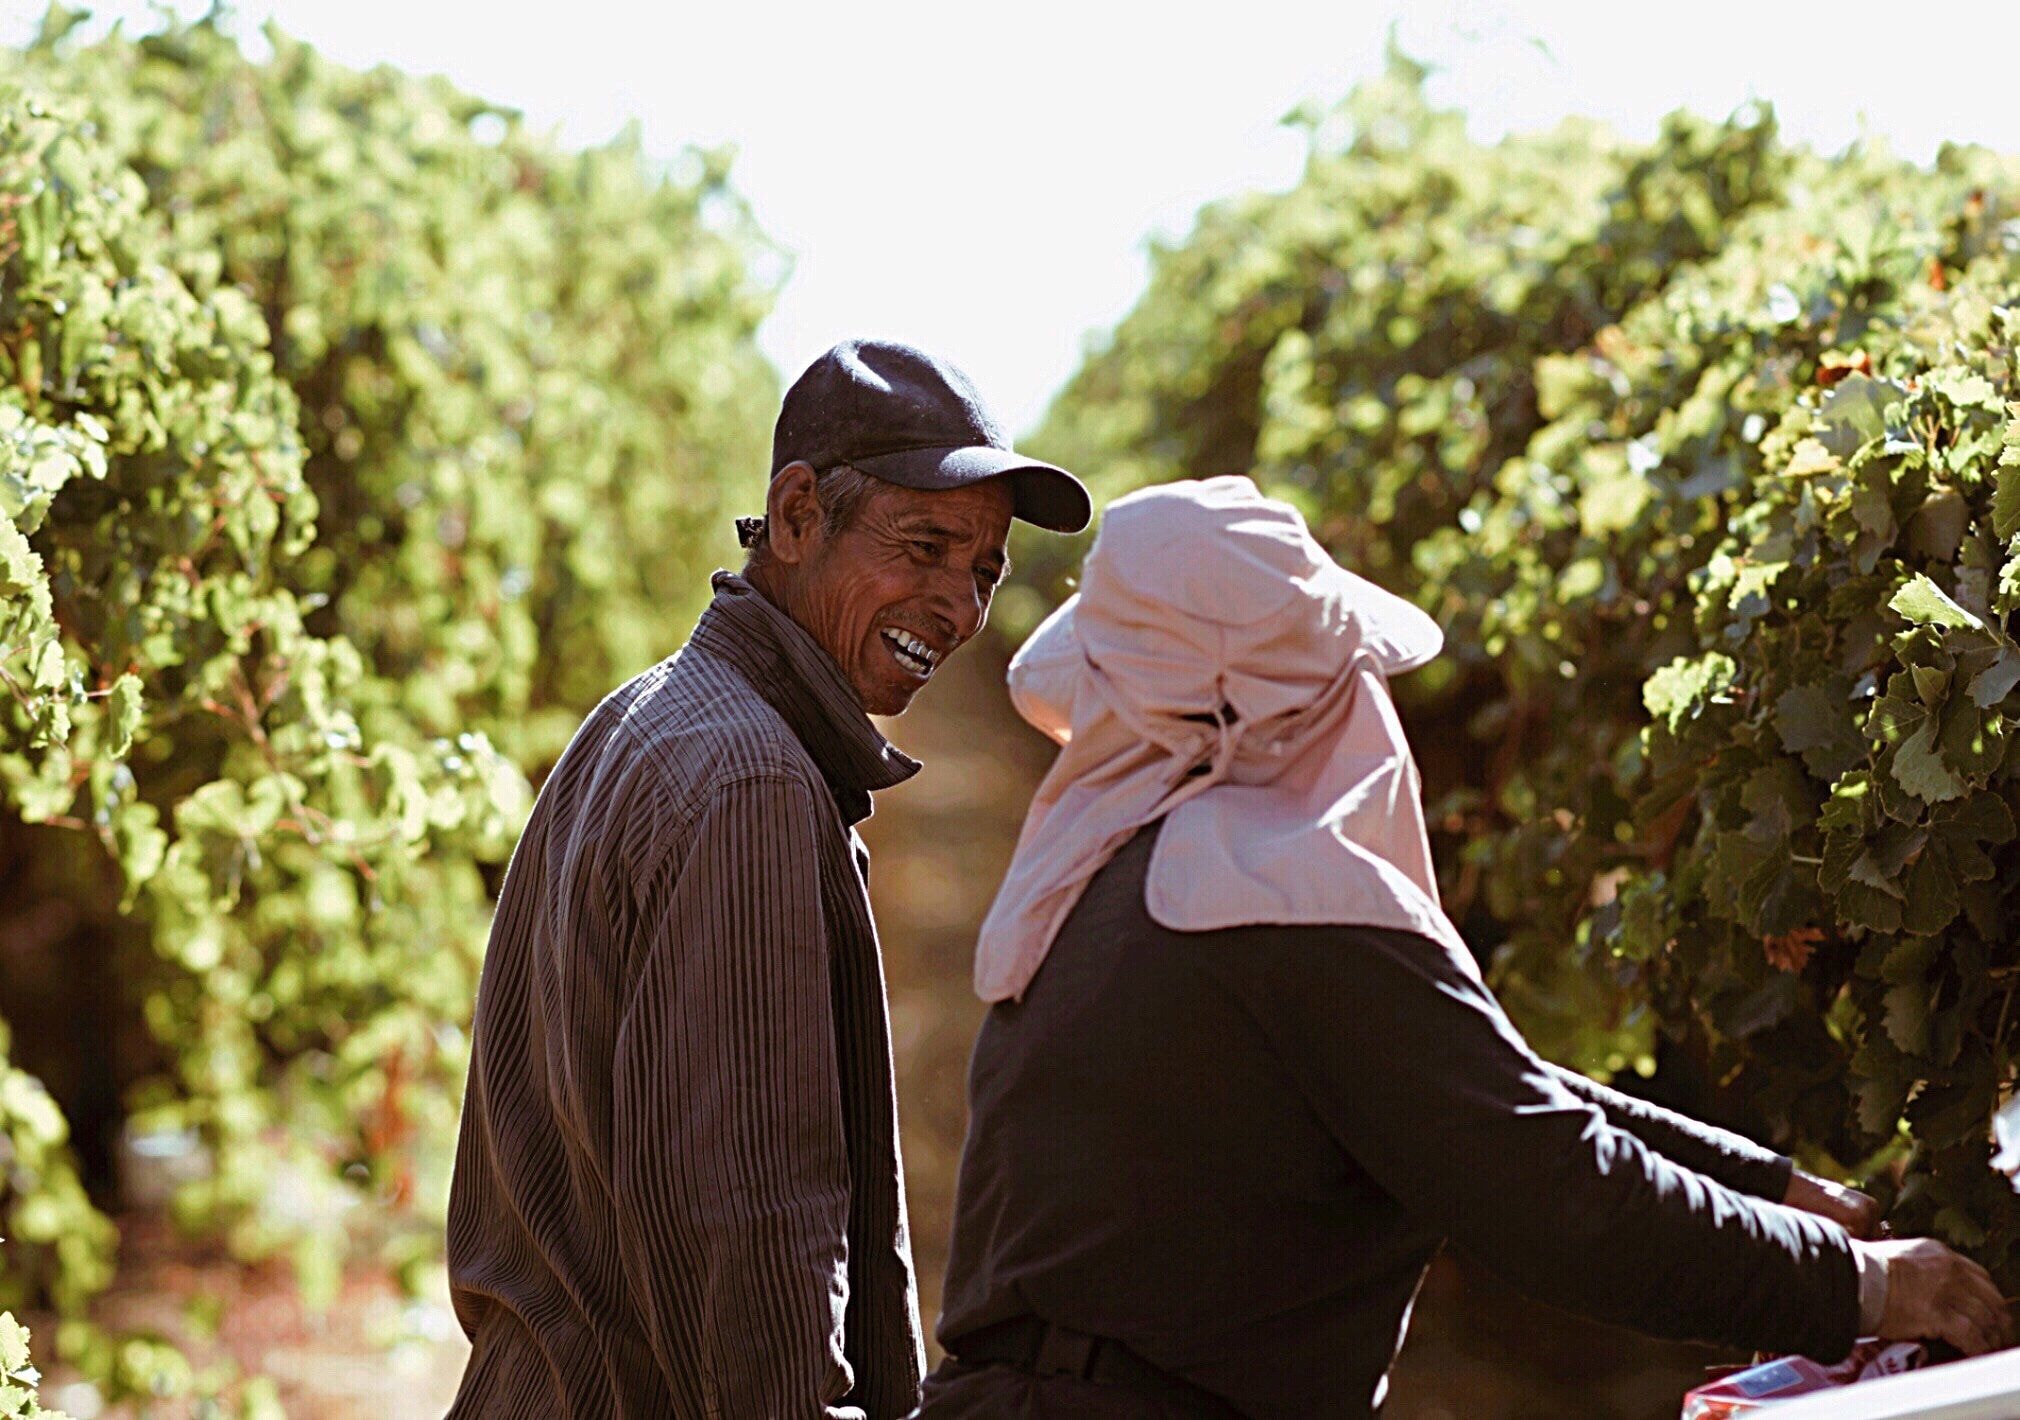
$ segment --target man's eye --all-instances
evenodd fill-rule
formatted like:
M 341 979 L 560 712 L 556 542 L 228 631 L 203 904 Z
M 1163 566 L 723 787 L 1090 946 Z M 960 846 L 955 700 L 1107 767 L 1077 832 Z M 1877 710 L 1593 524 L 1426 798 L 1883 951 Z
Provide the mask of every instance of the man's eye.
M 928 541 L 916 541 L 912 543 L 913 548 L 923 556 L 936 559 L 940 552 L 939 544 Z

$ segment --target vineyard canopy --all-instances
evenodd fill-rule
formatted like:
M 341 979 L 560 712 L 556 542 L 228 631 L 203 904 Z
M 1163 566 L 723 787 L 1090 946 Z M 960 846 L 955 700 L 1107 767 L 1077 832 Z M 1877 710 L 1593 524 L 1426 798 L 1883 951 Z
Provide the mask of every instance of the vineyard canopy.
M 84 1185 L 108 1182 L 119 1139 L 204 1161 L 173 1199 L 178 1218 L 251 1256 L 290 1253 L 312 1297 L 330 1296 L 348 1248 L 403 1268 L 435 1259 L 489 902 L 538 780 L 596 699 L 677 646 L 734 546 L 728 515 L 760 500 L 777 379 L 754 342 L 784 264 L 750 219 L 717 152 L 650 161 L 635 137 L 568 151 L 440 80 L 342 68 L 271 28 L 259 58 L 211 20 L 81 43 L 59 8 L 31 47 L 0 57 L 0 816 L 0 1121 L 0 1306 L 47 1300 L 73 1320 L 111 1275 L 113 1234 Z M 173 1362 L 68 1327 L 57 1341 L 101 1374 Z
M 1424 100 L 1421 69 L 1402 58 L 1333 111 L 1308 113 L 1309 163 L 1295 189 L 1210 206 L 1185 242 L 1156 252 L 1148 291 L 1057 399 L 1034 450 L 1097 476 L 1103 497 L 1152 481 L 1244 471 L 1301 509 L 1341 561 L 1414 598 L 1448 628 L 1445 660 L 1397 684 L 1430 785 L 1449 910 L 1491 954 L 1502 995 L 1542 1049 L 1600 1074 L 1686 1060 L 1780 1145 L 1820 1171 L 1854 1173 L 1891 1198 L 1897 1230 L 1935 1230 L 2020 1284 L 2020 1202 L 1988 1165 L 1990 1113 L 2009 1086 L 2020 1029 L 2015 758 L 2008 752 L 2020 681 L 2020 165 L 1978 149 L 1948 148 L 1926 169 L 1865 147 L 1827 158 L 1784 145 L 1765 108 L 1714 123 L 1678 114 L 1651 143 L 1626 143 L 1585 122 L 1485 146 Z

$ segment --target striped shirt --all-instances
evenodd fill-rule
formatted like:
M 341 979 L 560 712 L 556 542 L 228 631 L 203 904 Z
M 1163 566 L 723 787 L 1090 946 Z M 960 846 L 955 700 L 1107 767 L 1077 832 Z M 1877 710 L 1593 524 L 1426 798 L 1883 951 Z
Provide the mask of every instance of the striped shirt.
M 915 1406 L 924 1357 L 901 1180 L 887 999 L 866 887 L 868 856 L 854 825 L 870 813 L 870 792 L 904 781 L 920 767 L 876 732 L 836 662 L 741 577 L 717 572 L 715 598 L 684 649 L 612 694 L 586 719 L 543 787 L 503 882 L 478 995 L 472 1059 L 448 1218 L 448 1260 L 455 1310 L 474 1346 L 451 1417 L 670 1417 L 890 1417 Z

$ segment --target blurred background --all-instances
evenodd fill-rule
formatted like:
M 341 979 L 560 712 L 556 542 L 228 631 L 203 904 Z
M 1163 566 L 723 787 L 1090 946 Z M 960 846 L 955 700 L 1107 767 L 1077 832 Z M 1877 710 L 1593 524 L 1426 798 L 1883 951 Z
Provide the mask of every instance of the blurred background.
M 91 1415 L 435 1416 L 452 1397 L 463 1351 L 440 1272 L 440 1226 L 489 900 L 539 780 L 595 699 L 681 643 L 761 490 L 778 392 L 815 354 L 851 334 L 912 340 L 966 368 L 1027 448 L 1083 473 L 1102 499 L 1155 479 L 1246 471 L 1301 507 L 1336 555 L 1438 614 L 1453 653 L 1398 688 L 1423 761 L 1449 903 L 1527 1031 L 1553 1057 L 1770 1140 L 2006 1270 L 2013 1200 L 1983 1167 L 1985 1117 L 2012 1082 L 2013 769 L 2005 755 L 2020 507 L 2012 417 L 2020 115 L 2008 99 L 2020 16 L 1706 3 L 1672 15 L 1582 4 L 1250 5 L 1197 22 L 1152 5 L 646 7 L 298 3 L 7 8 L 0 28 L 0 1049 L 0 1303 L 31 1325 L 43 1403 Z M 967 987 L 971 943 L 1049 753 L 1001 693 L 1009 651 L 1067 590 L 1084 544 L 1020 535 L 994 624 L 888 732 L 927 765 L 865 825 L 890 980 L 914 1236 L 928 1319 L 936 1311 L 978 1005 Z M 1386 1413 L 1402 1418 L 1667 1416 L 1716 1354 L 1564 1316 L 1447 1257 L 1422 1296 Z M 1896 594 L 1919 577 L 1965 620 Z

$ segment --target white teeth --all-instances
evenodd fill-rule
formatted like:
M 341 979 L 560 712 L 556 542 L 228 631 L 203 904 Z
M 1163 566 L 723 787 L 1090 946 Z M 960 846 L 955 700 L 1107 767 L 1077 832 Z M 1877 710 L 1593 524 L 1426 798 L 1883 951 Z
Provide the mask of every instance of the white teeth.
M 936 653 L 917 638 L 894 628 L 881 628 L 881 633 L 892 647 L 894 657 L 908 670 L 921 677 L 929 676 L 938 658 Z

